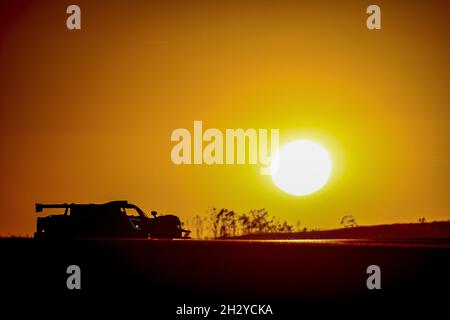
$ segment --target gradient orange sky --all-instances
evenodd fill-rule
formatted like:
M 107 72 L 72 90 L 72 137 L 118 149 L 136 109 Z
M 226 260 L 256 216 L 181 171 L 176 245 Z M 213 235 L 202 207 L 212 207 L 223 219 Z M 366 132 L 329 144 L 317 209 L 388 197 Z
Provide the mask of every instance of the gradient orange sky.
M 372 224 L 417 221 L 421 216 L 431 220 L 450 219 L 449 180 L 449 69 L 450 10 L 445 1 L 375 1 L 382 9 L 382 30 L 369 32 L 365 24 L 368 1 L 120 1 L 1 1 L 0 8 L 0 234 L 32 234 L 35 226 L 34 202 L 104 202 L 117 199 L 127 199 L 144 209 L 176 213 L 184 220 L 205 212 L 209 206 L 224 207 L 242 212 L 254 208 L 267 208 L 270 213 L 293 224 L 300 219 L 303 227 L 337 228 L 342 215 L 352 214 L 360 224 Z M 204 128 L 280 128 L 280 144 L 299 138 L 311 139 L 322 144 L 332 154 L 334 170 L 328 185 L 307 198 L 291 196 L 276 188 L 270 177 L 259 175 L 260 166 L 176 166 L 170 161 L 171 133 L 176 128 L 192 128 L 193 120 L 202 120 Z M 66 30 L 66 6 L 77 3 L 82 9 L 82 31 Z

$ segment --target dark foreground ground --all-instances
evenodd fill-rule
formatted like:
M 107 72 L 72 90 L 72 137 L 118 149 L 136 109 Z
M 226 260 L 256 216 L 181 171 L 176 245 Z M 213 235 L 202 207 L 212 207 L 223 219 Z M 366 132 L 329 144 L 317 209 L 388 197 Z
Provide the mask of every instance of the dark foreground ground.
M 59 304 L 72 306 L 69 310 L 81 312 L 86 305 L 102 311 L 111 311 L 117 308 L 145 312 L 147 319 L 176 317 L 176 307 L 184 304 L 194 306 L 210 305 L 219 309 L 221 304 L 271 304 L 278 318 L 298 318 L 305 308 L 312 308 L 319 313 L 327 311 L 326 305 L 331 305 L 339 311 L 351 311 L 358 304 L 366 306 L 372 311 L 386 305 L 404 306 L 410 311 L 419 308 L 448 309 L 450 285 L 450 240 L 354 241 L 212 241 L 176 240 L 172 241 L 152 240 L 79 240 L 67 242 L 48 242 L 29 239 L 0 239 L 1 259 L 1 302 L 4 306 L 19 301 L 27 305 L 31 302 L 39 303 L 39 313 L 50 314 L 53 306 Z M 70 265 L 78 265 L 81 269 L 81 290 L 68 290 L 66 286 L 66 268 Z M 367 275 L 366 268 L 370 265 L 378 265 L 381 269 L 381 290 L 368 290 L 366 286 Z M 203 316 L 181 316 L 187 319 L 199 319 Z M 223 315 L 222 319 L 231 318 Z

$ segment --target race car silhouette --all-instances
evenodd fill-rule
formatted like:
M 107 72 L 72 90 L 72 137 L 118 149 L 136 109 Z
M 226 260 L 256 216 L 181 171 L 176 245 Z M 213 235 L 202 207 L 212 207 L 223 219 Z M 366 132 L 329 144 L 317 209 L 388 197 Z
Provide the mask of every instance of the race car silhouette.
M 148 217 L 139 207 L 124 200 L 120 201 L 113 201 L 102 204 L 36 204 L 36 212 L 41 212 L 45 209 L 65 209 L 64 213 L 37 218 L 37 228 L 34 238 L 39 239 L 66 238 L 168 238 L 188 238 L 190 231 L 182 229 L 181 221 L 176 215 L 165 215 L 157 216 L 156 211 L 152 211 L 152 218 Z

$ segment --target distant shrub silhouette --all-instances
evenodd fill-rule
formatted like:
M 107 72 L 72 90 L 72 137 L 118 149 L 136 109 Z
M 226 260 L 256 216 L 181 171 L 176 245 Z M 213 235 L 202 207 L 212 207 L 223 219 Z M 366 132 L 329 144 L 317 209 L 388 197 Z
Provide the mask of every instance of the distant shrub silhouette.
M 358 225 L 354 217 L 350 215 L 347 215 L 343 217 L 340 222 L 341 225 L 347 228 L 350 227 L 357 227 Z
M 195 216 L 194 217 L 192 222 L 193 226 L 193 231 L 195 236 L 193 237 L 200 239 L 204 237 L 204 226 L 205 222 L 203 218 L 201 216 L 197 215 Z

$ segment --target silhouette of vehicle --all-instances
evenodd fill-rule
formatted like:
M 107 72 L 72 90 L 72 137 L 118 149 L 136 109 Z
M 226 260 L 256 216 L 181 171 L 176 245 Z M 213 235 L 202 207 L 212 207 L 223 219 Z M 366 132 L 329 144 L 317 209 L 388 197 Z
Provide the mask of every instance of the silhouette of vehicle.
M 64 213 L 37 218 L 37 230 L 34 236 L 37 239 L 62 238 L 105 238 L 112 237 L 135 238 L 188 238 L 190 231 L 182 229 L 180 219 L 174 215 L 167 215 L 157 216 L 156 210 L 151 212 L 153 218 L 149 218 L 139 207 L 126 201 L 112 201 L 104 204 L 36 204 L 36 212 L 41 212 L 45 209 L 56 208 L 65 209 Z

